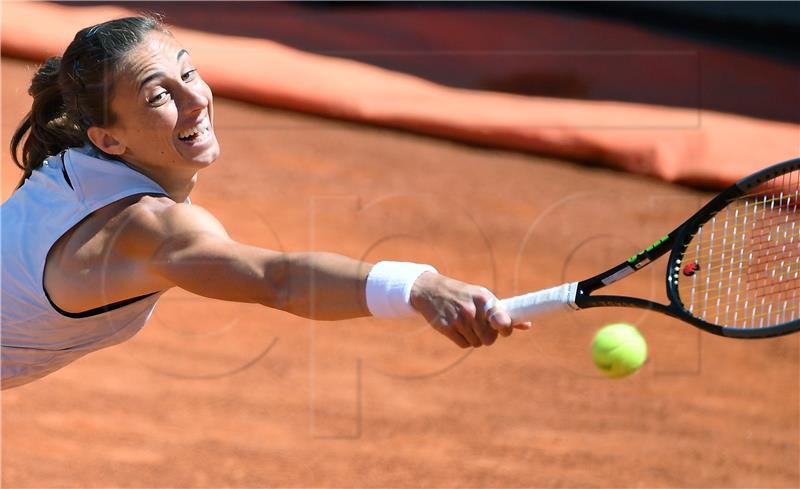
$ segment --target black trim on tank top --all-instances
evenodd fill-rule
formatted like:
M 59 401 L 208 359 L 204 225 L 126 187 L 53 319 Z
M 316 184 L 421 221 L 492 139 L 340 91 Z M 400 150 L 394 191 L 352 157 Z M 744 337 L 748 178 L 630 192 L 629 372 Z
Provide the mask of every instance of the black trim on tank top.
M 52 301 L 43 283 L 42 285 L 42 289 L 50 305 L 60 314 L 67 317 L 77 319 L 91 317 L 118 309 L 154 295 L 159 292 L 155 292 L 124 300 L 105 305 L 85 311 L 75 313 L 67 312 L 62 309 Z
M 66 150 L 64 150 L 60 155 L 62 163 L 62 169 L 63 175 L 67 184 L 69 185 L 72 190 L 74 190 L 74 188 L 72 184 L 66 169 L 66 165 L 64 159 L 64 155 L 65 157 Z

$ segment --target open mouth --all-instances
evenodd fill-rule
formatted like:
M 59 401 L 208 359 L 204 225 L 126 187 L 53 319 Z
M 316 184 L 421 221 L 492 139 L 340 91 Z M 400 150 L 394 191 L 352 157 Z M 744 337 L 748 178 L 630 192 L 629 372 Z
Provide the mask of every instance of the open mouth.
M 178 136 L 178 139 L 184 142 L 193 142 L 204 139 L 209 132 L 210 124 L 208 117 L 206 115 L 198 124 L 191 128 L 180 132 Z

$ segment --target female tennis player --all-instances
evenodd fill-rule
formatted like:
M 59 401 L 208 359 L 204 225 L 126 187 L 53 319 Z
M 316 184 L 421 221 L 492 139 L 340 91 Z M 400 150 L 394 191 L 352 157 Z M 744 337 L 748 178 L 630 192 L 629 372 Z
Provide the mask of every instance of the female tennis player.
M 390 318 L 421 314 L 432 327 L 463 348 L 493 344 L 498 334 L 508 336 L 514 328 L 528 329 L 529 323 L 514 324 L 489 290 L 441 276 L 430 265 L 384 261 L 373 265 L 330 253 L 312 252 L 283 253 L 234 242 L 214 216 L 188 200 L 200 171 L 213 163 L 220 153 L 214 130 L 212 93 L 193 65 L 189 54 L 157 19 L 133 16 L 99 24 L 79 31 L 62 57 L 52 57 L 35 73 L 29 92 L 33 97 L 32 109 L 11 138 L 12 159 L 25 171 L 19 186 L 2 208 L 2 388 L 18 386 L 49 374 L 88 353 L 129 339 L 145 325 L 162 293 L 175 286 L 209 298 L 260 304 L 317 320 L 340 320 L 371 315 Z

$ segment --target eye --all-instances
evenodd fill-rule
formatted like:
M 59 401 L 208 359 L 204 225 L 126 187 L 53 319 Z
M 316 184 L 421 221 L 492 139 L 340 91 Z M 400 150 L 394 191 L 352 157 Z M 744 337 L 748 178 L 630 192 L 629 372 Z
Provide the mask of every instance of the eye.
M 164 103 L 168 100 L 170 94 L 166 91 L 163 91 L 147 99 L 148 103 L 155 106 L 160 105 Z
M 182 80 L 186 82 L 193 80 L 196 76 L 197 74 L 197 70 L 195 69 L 191 69 L 193 70 L 188 71 L 182 75 Z

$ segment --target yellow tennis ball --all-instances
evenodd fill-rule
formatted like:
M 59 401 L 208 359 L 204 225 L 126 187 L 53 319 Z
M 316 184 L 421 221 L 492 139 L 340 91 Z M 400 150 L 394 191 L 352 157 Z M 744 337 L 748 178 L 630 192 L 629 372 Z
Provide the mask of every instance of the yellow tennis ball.
M 633 374 L 642 366 L 647 358 L 647 345 L 644 339 L 635 326 L 627 323 L 615 323 L 604 326 L 596 334 L 591 345 L 592 357 L 595 364 L 606 376 L 613 378 L 620 378 Z

